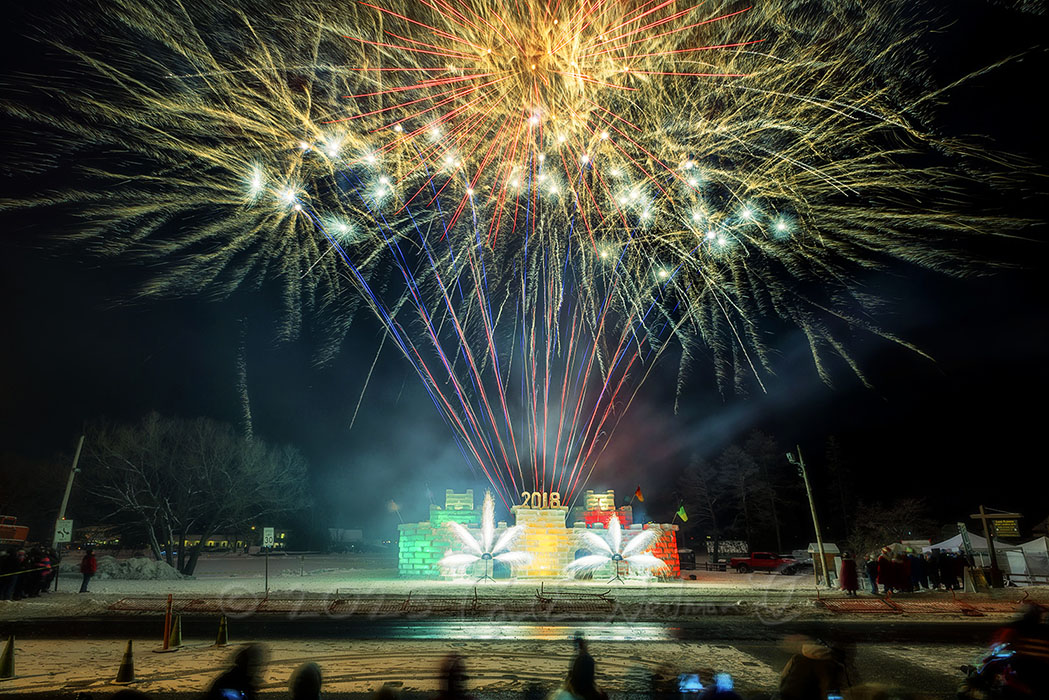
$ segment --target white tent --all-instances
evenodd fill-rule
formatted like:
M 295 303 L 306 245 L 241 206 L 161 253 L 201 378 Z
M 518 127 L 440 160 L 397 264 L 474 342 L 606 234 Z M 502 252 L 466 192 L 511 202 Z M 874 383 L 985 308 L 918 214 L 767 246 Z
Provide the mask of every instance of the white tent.
M 1049 537 L 1043 536 L 1019 545 L 1022 550 L 1024 550 L 1025 554 L 1049 554 Z
M 1044 584 L 1049 582 L 1049 538 L 1043 536 L 1020 545 L 1018 549 L 1006 553 L 1009 569 L 1009 577 L 1012 582 L 1019 585 Z
M 921 551 L 926 552 L 934 549 L 956 551 L 961 551 L 963 548 L 961 533 L 943 541 L 923 546 Z M 969 533 L 968 537 L 973 550 L 986 552 L 988 549 L 987 540 L 983 537 L 974 533 Z M 997 550 L 1004 550 L 1016 548 L 1015 546 L 1004 543 L 999 540 L 994 540 L 994 545 Z
M 987 540 L 983 537 L 974 533 L 968 534 L 977 565 L 982 566 L 989 566 L 990 561 Z M 922 547 L 922 552 L 928 552 L 934 549 L 959 552 L 963 551 L 962 536 L 960 534 L 943 541 Z M 1019 551 L 1018 547 L 1004 543 L 998 540 L 993 540 L 1000 566 L 1006 560 L 1004 553 L 1011 550 Z

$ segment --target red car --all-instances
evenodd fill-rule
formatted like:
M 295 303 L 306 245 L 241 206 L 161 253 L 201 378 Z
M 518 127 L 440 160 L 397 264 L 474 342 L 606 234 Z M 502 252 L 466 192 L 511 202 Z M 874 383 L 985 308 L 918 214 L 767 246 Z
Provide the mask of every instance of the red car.
M 730 559 L 729 568 L 735 569 L 738 573 L 743 574 L 755 571 L 776 572 L 796 562 L 792 557 L 785 557 L 769 552 L 753 552 L 750 557 Z

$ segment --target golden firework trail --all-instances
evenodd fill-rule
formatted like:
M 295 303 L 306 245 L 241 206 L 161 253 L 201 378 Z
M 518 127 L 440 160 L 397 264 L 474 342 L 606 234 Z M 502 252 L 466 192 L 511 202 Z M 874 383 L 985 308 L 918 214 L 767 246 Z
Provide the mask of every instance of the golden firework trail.
M 66 55 L 69 69 L 56 76 L 23 76 L 3 107 L 26 124 L 24 166 L 34 173 L 69 167 L 68 184 L 5 203 L 8 208 L 40 207 L 72 212 L 78 223 L 68 240 L 99 253 L 160 264 L 142 294 L 229 293 L 277 279 L 283 290 L 290 334 L 305 314 L 324 319 L 334 348 L 345 334 L 354 304 L 366 303 L 419 375 L 470 463 L 484 471 L 508 501 L 519 489 L 579 493 L 656 359 L 676 340 L 686 368 L 702 354 L 710 359 L 720 386 L 761 387 L 775 369 L 769 339 L 787 325 L 805 333 L 818 374 L 830 381 L 829 357 L 839 357 L 862 379 L 847 342 L 858 328 L 901 342 L 874 322 L 878 301 L 860 285 L 872 271 L 900 262 L 959 274 L 969 266 L 957 239 L 1010 232 L 1021 223 L 966 202 L 989 188 L 1011 185 L 990 156 L 964 144 L 933 136 L 922 118 L 940 93 L 926 82 L 915 3 L 779 2 L 384 0 L 282 4 L 181 2 L 162 5 L 123 0 L 52 23 L 47 38 Z

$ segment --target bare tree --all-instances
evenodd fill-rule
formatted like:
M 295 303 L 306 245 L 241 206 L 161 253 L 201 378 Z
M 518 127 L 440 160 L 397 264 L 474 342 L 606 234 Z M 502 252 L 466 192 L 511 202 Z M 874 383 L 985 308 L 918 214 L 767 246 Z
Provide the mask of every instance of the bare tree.
M 848 466 L 840 442 L 835 436 L 831 435 L 827 438 L 825 450 L 825 460 L 830 483 L 833 487 L 836 504 L 840 521 L 840 535 L 847 539 L 851 532 L 848 500 L 846 495 L 849 490 L 846 483 L 846 478 L 848 474 Z
M 696 457 L 678 480 L 678 491 L 687 511 L 692 514 L 688 524 L 699 527 L 711 539 L 712 551 L 707 552 L 715 562 L 720 555 L 720 543 L 725 525 L 724 511 L 727 501 L 731 500 L 732 484 L 727 482 L 720 471 L 713 465 L 705 460 Z
M 780 521 L 781 499 L 778 494 L 783 487 L 777 474 L 786 462 L 783 458 L 783 454 L 772 437 L 759 431 L 752 431 L 744 443 L 743 448 L 753 461 L 760 476 L 757 495 L 759 503 L 768 505 L 768 510 L 758 509 L 767 513 L 767 519 L 773 528 L 777 552 L 784 552 Z
M 849 540 L 850 547 L 854 552 L 861 553 L 872 552 L 887 544 L 907 539 L 922 539 L 936 535 L 936 524 L 929 515 L 927 506 L 923 499 L 904 498 L 887 505 L 859 503 L 855 510 L 855 518 Z
M 204 418 L 190 419 L 167 418 L 154 413 L 133 425 L 100 425 L 88 433 L 92 436 L 86 455 L 86 479 L 91 495 L 110 506 L 113 515 L 123 514 L 144 527 L 155 558 L 162 558 L 185 574 L 193 574 L 203 543 L 214 533 L 241 530 L 251 522 L 305 508 L 306 462 L 294 448 L 273 446 L 241 435 L 233 427 Z M 200 539 L 187 551 L 186 540 L 189 533 L 198 534 Z
M 725 448 L 718 457 L 716 464 L 721 475 L 732 482 L 734 495 L 738 505 L 734 525 L 736 530 L 741 532 L 749 546 L 753 546 L 756 541 L 754 530 L 753 503 L 753 493 L 758 481 L 757 468 L 750 456 L 740 446 L 733 444 Z

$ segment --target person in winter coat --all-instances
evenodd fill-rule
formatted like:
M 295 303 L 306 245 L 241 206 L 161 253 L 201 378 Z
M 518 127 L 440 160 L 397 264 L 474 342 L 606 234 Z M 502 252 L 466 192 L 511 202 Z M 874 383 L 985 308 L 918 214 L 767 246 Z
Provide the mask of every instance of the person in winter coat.
M 25 549 L 20 548 L 13 551 L 9 568 L 12 573 L 8 578 L 9 595 L 7 599 L 14 600 L 20 600 L 24 598 L 28 580 L 30 566 Z
M 440 690 L 434 700 L 473 700 L 473 696 L 468 694 L 466 688 L 467 676 L 465 662 L 462 656 L 456 653 L 451 653 L 443 660 L 440 672 Z
M 928 578 L 925 569 L 925 560 L 920 554 L 912 553 L 908 555 L 910 571 L 911 587 L 914 591 L 928 588 Z
M 846 552 L 843 556 L 839 577 L 841 589 L 851 596 L 856 596 L 858 587 L 858 574 L 856 561 L 852 557 L 850 553 Z
M 1028 604 L 1021 609 L 1020 616 L 1005 625 L 995 633 L 992 644 L 1008 644 L 1012 653 L 1010 660 L 1012 671 L 1009 682 L 1009 689 L 1017 693 L 1009 697 L 1049 698 L 1049 616 L 1045 609 L 1038 605 Z
M 959 581 L 957 573 L 957 562 L 960 558 L 955 553 L 941 553 L 940 558 L 940 578 L 947 591 L 956 590 L 959 588 Z
M 894 573 L 894 569 L 889 550 L 885 547 L 882 551 L 877 561 L 877 581 L 882 587 L 884 592 L 887 594 L 891 593 L 895 587 Z
M 959 555 L 952 557 L 952 567 L 954 578 L 956 582 L 956 588 L 959 590 L 964 590 L 965 573 L 966 569 L 974 566 L 971 557 Z
M 54 575 L 55 561 L 51 558 L 49 550 L 42 550 L 37 564 L 40 570 L 41 578 L 38 592 L 47 592 L 50 588 Z
M 320 667 L 315 662 L 306 662 L 299 666 L 293 674 L 289 683 L 291 700 L 319 700 L 321 696 L 322 678 Z
M 877 595 L 879 594 L 877 582 L 878 574 L 878 566 L 877 561 L 869 554 L 865 556 L 865 571 L 870 584 L 870 587 L 872 595 Z
M 0 600 L 15 600 L 19 587 L 20 572 L 24 569 L 24 551 L 12 549 L 4 556 L 0 556 Z
M 548 696 L 549 700 L 608 700 L 608 695 L 601 689 L 596 686 L 595 661 L 589 653 L 585 639 L 581 634 L 576 634 L 575 641 L 577 651 L 565 681 L 561 687 L 555 690 Z
M 938 590 L 941 584 L 940 575 L 939 554 L 937 549 L 926 553 L 926 569 L 929 580 L 931 590 Z
M 833 650 L 823 644 L 815 643 L 804 643 L 801 652 L 792 656 L 785 666 L 781 674 L 779 688 L 781 700 L 825 700 L 829 694 L 839 692 L 847 686 L 847 676 L 844 664 L 835 657 Z
M 57 551 L 53 548 L 48 548 L 48 558 L 50 563 L 51 569 L 45 586 L 45 590 L 50 590 L 53 586 L 57 592 L 57 580 L 61 558 Z
M 589 654 L 585 638 L 581 635 L 577 635 L 575 639 L 577 647 L 577 652 L 569 672 L 566 683 L 566 688 L 573 696 L 587 700 L 607 700 L 607 694 L 596 686 L 595 665 L 593 657 Z
M 38 547 L 34 547 L 30 552 L 26 567 L 27 571 L 24 580 L 23 593 L 24 597 L 38 597 L 43 589 L 51 568 L 50 562 L 45 551 Z
M 204 696 L 204 700 L 257 700 L 262 671 L 266 662 L 266 650 L 261 644 L 251 643 L 240 648 L 235 654 L 232 667 L 215 679 Z
M 97 571 L 97 561 L 92 548 L 88 548 L 80 564 L 80 572 L 82 575 L 82 584 L 80 589 L 80 593 L 87 593 L 90 579 L 94 576 Z
M 901 553 L 896 555 L 893 565 L 893 584 L 895 589 L 900 592 L 905 591 L 909 592 L 912 590 L 911 585 L 910 566 L 909 561 L 905 555 Z

